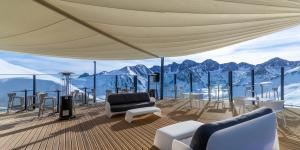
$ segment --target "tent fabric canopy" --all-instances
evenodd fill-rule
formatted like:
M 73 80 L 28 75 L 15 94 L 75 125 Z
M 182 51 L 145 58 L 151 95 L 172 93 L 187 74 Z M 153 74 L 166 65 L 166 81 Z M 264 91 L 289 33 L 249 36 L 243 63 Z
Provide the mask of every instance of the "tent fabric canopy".
M 295 26 L 300 23 L 300 0 L 295 0 L 291 1 L 287 0 L 213 0 L 163 0 L 21 0 L 4 0 L 0 2 L 0 49 L 10 51 L 64 57 L 95 59 L 144 59 L 164 56 L 168 57 L 192 54 L 215 49 L 256 38 L 265 35 Z M 51 8 L 57 9 L 75 18 L 75 20 Z M 47 4 L 50 8 L 42 4 Z M 84 23 L 78 23 L 78 20 Z M 86 27 L 91 26 L 93 29 Z M 104 34 L 97 32 L 98 30 Z

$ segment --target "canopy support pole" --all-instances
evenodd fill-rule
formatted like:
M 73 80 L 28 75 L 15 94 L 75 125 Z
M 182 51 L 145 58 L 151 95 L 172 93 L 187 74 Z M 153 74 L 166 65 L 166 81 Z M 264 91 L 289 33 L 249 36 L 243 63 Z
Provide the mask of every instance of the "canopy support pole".
M 163 98 L 164 84 L 164 57 L 161 57 L 161 62 L 160 77 L 160 100 L 164 99 Z
M 97 68 L 96 64 L 97 66 L 96 61 L 94 61 L 94 69 L 93 82 L 93 100 L 95 104 L 96 102 L 96 66 Z

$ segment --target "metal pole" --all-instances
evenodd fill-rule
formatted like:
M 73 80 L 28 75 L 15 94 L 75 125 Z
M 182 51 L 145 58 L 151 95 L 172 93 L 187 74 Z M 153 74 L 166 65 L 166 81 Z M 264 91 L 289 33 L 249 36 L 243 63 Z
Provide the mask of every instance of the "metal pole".
M 27 102 L 28 104 L 27 99 L 27 89 L 24 90 L 24 91 L 25 105 L 25 110 L 27 110 Z
M 96 68 L 97 70 L 96 66 L 97 68 L 96 64 L 97 66 L 96 61 L 94 61 L 94 72 L 93 85 L 93 90 L 94 88 L 93 94 L 93 98 L 94 104 L 96 101 Z
M 115 90 L 117 94 L 118 92 L 118 75 L 116 75 L 115 78 Z
M 193 88 L 192 85 L 193 87 L 192 83 L 193 85 L 192 80 L 192 73 L 190 71 L 189 75 L 190 89 L 191 94 L 193 92 Z
M 85 99 L 84 97 L 85 103 L 86 105 L 87 103 L 87 89 L 88 88 L 84 87 L 84 95 Z
M 137 80 L 138 82 L 137 77 L 135 74 L 134 79 L 134 93 L 137 93 Z
M 33 75 L 33 89 L 32 93 L 33 97 L 32 96 L 33 100 L 32 98 L 33 102 L 32 101 L 33 108 L 32 106 L 33 110 L 35 109 L 36 99 L 36 75 Z
M 164 57 L 161 57 L 161 62 L 160 77 L 160 100 L 164 99 L 163 98 L 164 86 Z
M 281 100 L 284 100 L 284 67 L 281 67 L 281 89 L 280 87 L 281 91 Z
M 255 97 L 255 72 L 253 68 L 251 71 L 251 89 L 252 97 Z
M 174 80 L 173 78 L 174 82 L 174 97 L 176 101 L 177 98 L 177 74 L 174 74 Z
M 208 72 L 208 94 L 209 102 L 211 99 L 211 85 L 210 72 Z
M 149 94 L 150 88 L 150 77 L 152 76 L 148 75 L 148 78 L 147 83 L 148 81 L 147 86 L 147 90 Z
M 60 90 L 55 91 L 57 92 L 57 113 L 59 113 L 59 112 L 60 106 L 59 108 L 60 104 Z
M 229 89 L 229 101 L 231 101 L 232 103 L 233 99 L 233 78 L 232 74 L 233 76 L 232 71 L 229 71 L 228 74 Z

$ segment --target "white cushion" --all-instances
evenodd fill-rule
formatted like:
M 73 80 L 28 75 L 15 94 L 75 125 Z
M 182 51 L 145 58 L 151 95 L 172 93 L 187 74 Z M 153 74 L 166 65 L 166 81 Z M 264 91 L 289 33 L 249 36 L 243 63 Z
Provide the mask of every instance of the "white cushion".
M 146 114 L 153 113 L 157 112 L 159 116 L 161 111 L 160 108 L 154 107 L 142 107 L 144 108 L 140 108 L 132 109 L 127 111 L 125 116 L 125 120 L 130 123 L 132 122 L 134 116 L 136 116 Z
M 156 131 L 154 142 L 154 145 L 161 150 L 171 150 L 172 146 L 172 141 L 175 139 L 179 140 L 187 138 L 192 137 L 195 132 L 203 123 L 196 121 L 189 120 L 191 121 L 186 121 L 178 123 L 161 128 Z
M 276 117 L 275 113 L 271 113 L 261 117 L 226 128 L 222 130 L 216 131 L 209 139 L 207 146 L 207 150 L 222 150 L 226 149 L 235 150 L 271 150 L 274 144 L 276 135 Z

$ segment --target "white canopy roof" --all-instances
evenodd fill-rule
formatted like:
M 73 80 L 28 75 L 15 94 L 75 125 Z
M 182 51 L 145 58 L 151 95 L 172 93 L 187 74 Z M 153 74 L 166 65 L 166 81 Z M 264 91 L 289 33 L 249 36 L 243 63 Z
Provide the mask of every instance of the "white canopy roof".
M 53 56 L 98 59 L 140 59 L 167 56 L 175 56 L 186 55 L 214 49 L 252 39 L 284 29 L 294 26 L 300 23 L 300 0 L 181 0 L 21 0 L 1 0 L 0 5 L 0 49 L 4 50 Z

